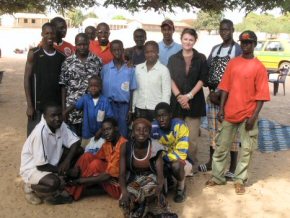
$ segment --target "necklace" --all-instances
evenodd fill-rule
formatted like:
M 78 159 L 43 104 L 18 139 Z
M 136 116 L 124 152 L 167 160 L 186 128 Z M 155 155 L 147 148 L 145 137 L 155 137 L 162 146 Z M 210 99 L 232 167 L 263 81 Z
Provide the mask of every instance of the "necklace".
M 145 156 L 146 157 L 144 157 L 140 159 L 135 156 L 134 145 L 133 148 L 133 158 L 139 161 L 142 161 L 147 159 L 150 151 L 150 145 L 151 147 L 150 140 L 148 143 L 147 152 Z

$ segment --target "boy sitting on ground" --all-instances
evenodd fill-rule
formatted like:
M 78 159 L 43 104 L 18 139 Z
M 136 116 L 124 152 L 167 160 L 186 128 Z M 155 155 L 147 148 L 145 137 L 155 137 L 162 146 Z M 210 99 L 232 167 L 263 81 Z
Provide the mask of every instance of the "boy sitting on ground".
M 43 199 L 50 204 L 58 204 L 71 203 L 72 199 L 70 196 L 61 194 L 62 177 L 68 175 L 70 167 L 71 167 L 81 151 L 79 138 L 72 132 L 62 120 L 62 113 L 61 106 L 56 104 L 48 104 L 45 108 L 41 120 L 29 136 L 24 144 L 21 155 L 21 159 L 20 174 L 25 183 L 24 188 L 26 200 L 32 204 L 41 204 Z

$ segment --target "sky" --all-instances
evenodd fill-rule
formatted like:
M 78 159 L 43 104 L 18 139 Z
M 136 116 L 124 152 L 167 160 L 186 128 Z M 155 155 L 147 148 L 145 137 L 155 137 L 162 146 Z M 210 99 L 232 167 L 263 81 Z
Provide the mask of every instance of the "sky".
M 194 11 L 188 12 L 179 8 L 176 8 L 174 13 L 165 12 L 161 13 L 155 12 L 154 10 L 142 11 L 136 12 L 133 14 L 123 9 L 117 9 L 113 6 L 109 6 L 108 8 L 100 7 L 95 7 L 88 10 L 84 10 L 83 13 L 85 14 L 91 11 L 95 12 L 98 16 L 100 18 L 106 20 L 104 19 L 109 19 L 115 16 L 116 15 L 122 15 L 127 18 L 132 19 L 141 20 L 154 21 L 158 21 L 162 22 L 165 18 L 173 19 L 171 20 L 177 21 L 185 19 L 195 19 L 196 15 L 199 10 L 200 9 L 195 9 Z M 224 17 L 233 21 L 235 23 L 233 24 L 241 23 L 246 14 L 245 11 L 241 10 L 241 11 L 236 10 L 234 11 L 226 10 L 224 13 Z M 281 14 L 279 9 L 275 9 L 271 11 L 269 11 L 269 13 L 277 16 Z M 260 11 L 256 11 L 256 13 L 260 13 Z

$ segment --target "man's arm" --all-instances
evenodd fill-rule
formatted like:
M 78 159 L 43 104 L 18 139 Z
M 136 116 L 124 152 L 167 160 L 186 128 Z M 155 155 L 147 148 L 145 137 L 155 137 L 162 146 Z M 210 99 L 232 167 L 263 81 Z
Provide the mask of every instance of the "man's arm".
M 75 183 L 80 184 L 90 185 L 97 184 L 104 182 L 110 179 L 112 177 L 107 173 L 103 173 L 99 174 L 100 175 L 85 178 L 81 178 L 74 180 Z
M 261 111 L 264 101 L 258 100 L 257 103 L 256 108 L 252 116 L 248 119 L 247 119 L 245 127 L 247 131 L 248 131 L 252 130 L 256 120 L 257 120 L 260 110 Z
M 220 109 L 217 115 L 219 121 L 222 122 L 224 118 L 224 106 L 227 100 L 228 96 L 228 92 L 221 90 L 221 96 L 220 105 Z
M 46 165 L 36 166 L 36 168 L 40 171 L 42 171 L 54 173 L 58 173 L 58 169 L 57 167 L 50 164 L 44 164 Z
M 32 70 L 34 62 L 34 54 L 33 50 L 29 50 L 25 67 L 24 78 L 24 88 L 26 97 L 27 105 L 27 109 L 26 113 L 28 117 L 28 119 L 32 119 L 35 111 L 35 108 L 34 108 L 31 96 L 32 94 L 31 80 L 32 76 Z
M 77 152 L 80 148 L 80 141 L 78 141 L 72 144 L 66 157 L 62 163 L 61 162 L 58 168 L 58 171 L 60 175 L 63 175 L 70 167 L 72 160 L 75 156 L 77 153 Z
M 63 115 L 66 109 L 66 96 L 67 90 L 63 84 L 61 87 L 61 97 L 62 105 L 62 109 Z

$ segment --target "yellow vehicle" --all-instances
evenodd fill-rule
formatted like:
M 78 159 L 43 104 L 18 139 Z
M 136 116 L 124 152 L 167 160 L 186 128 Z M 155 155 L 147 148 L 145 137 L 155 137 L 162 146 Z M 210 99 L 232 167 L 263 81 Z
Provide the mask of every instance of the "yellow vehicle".
M 255 49 L 255 56 L 264 64 L 267 69 L 271 69 L 290 68 L 290 40 L 282 39 L 267 39 L 269 40 L 264 40 L 258 41 L 257 45 Z

